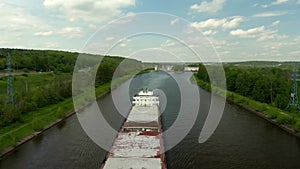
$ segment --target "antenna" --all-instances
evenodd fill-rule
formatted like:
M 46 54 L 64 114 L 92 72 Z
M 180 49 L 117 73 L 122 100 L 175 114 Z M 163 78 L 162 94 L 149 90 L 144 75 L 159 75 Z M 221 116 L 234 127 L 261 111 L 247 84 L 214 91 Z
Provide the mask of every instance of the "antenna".
M 298 88 L 297 84 L 298 72 L 298 67 L 296 62 L 294 68 L 293 84 L 293 92 L 291 94 L 290 102 L 288 104 L 286 109 L 291 108 L 289 107 L 294 106 L 296 107 L 299 112 L 300 110 L 300 106 L 298 100 L 298 93 L 297 95 L 298 91 L 297 93 Z
M 12 104 L 16 103 L 15 102 L 14 93 L 13 85 L 12 70 L 11 57 L 10 50 L 7 54 L 7 63 L 8 79 L 7 94 L 7 103 Z

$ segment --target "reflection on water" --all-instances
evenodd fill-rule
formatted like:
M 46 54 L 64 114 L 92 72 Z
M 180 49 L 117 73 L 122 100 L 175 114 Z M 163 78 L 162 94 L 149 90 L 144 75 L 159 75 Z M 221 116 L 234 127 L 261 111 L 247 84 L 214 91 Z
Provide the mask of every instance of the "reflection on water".
M 43 134 L 36 137 L 36 138 L 31 141 L 33 141 L 34 145 L 39 146 L 42 142 L 44 138 L 44 135 Z
M 66 124 L 66 121 L 61 121 L 57 126 L 58 129 L 62 129 Z

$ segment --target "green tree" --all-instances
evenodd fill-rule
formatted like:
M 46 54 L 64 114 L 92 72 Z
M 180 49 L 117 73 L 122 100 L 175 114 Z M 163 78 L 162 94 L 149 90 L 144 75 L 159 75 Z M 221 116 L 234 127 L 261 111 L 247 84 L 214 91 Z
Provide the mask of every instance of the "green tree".
M 270 79 L 266 77 L 262 76 L 255 82 L 254 88 L 253 86 L 252 94 L 251 94 L 253 99 L 260 102 L 271 103 L 271 91 L 269 90 L 270 88 Z
M 197 75 L 198 78 L 206 82 L 210 82 L 208 73 L 205 66 L 203 64 L 199 64 L 199 69 Z

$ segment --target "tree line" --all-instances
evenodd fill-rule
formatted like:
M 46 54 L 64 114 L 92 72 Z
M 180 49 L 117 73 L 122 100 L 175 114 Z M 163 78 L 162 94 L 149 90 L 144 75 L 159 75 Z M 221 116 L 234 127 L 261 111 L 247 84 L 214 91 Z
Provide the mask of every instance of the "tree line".
M 244 67 L 228 66 L 224 67 L 226 78 L 227 90 L 234 92 L 260 102 L 270 104 L 277 107 L 281 109 L 285 109 L 289 101 L 291 95 L 293 85 L 292 82 L 292 77 L 293 73 L 292 69 L 283 69 L 279 67 Z M 197 77 L 202 80 L 206 82 L 210 82 L 208 74 L 206 69 L 213 69 L 213 66 L 205 66 L 200 63 L 198 72 Z
M 62 51 L 40 50 L 33 50 L 13 49 L 0 49 L 0 70 L 2 70 L 6 69 L 6 58 L 9 51 L 12 57 L 12 66 L 14 69 L 14 71 L 22 71 L 26 70 L 40 72 L 48 72 L 53 71 L 66 72 L 64 73 L 73 71 L 74 64 L 78 55 L 78 53 L 66 52 Z
M 22 115 L 48 105 L 55 104 L 67 98 L 71 97 L 72 93 L 72 74 L 74 70 L 76 60 L 79 54 L 75 53 L 59 51 L 26 50 L 16 49 L 9 49 L 12 56 L 12 63 L 14 71 L 26 69 L 30 71 L 37 71 L 46 72 L 53 71 L 53 75 L 55 78 L 51 83 L 41 86 L 34 86 L 34 89 L 29 91 L 15 91 L 16 100 L 14 104 L 8 104 L 6 101 L 6 96 L 2 95 L 0 98 L 0 126 L 5 126 L 22 120 Z M 91 69 L 97 68 L 96 85 L 101 85 L 110 82 L 114 73 L 117 73 L 117 76 L 122 76 L 142 68 L 141 62 L 135 60 L 127 59 L 125 64 L 123 64 L 122 69 L 116 71 L 117 68 L 124 58 L 118 57 L 102 56 L 83 54 L 84 56 L 80 63 L 80 65 L 76 67 L 79 71 L 82 68 L 91 67 Z M 6 66 L 6 57 L 8 49 L 0 49 L 0 71 L 5 72 Z M 95 64 L 98 59 L 103 59 L 99 66 Z M 69 74 L 69 76 L 60 76 L 61 73 L 65 74 Z M 30 78 L 30 76 L 25 74 L 21 75 Z

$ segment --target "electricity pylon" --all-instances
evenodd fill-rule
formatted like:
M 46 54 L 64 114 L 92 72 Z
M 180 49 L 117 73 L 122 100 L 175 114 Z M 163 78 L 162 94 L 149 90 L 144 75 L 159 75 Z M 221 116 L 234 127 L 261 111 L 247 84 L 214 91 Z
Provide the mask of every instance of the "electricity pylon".
M 16 103 L 15 102 L 14 94 L 13 83 L 12 71 L 11 56 L 10 52 L 8 52 L 7 55 L 7 63 L 8 79 L 7 94 L 7 103 L 12 104 Z
M 296 62 L 295 65 L 294 69 L 293 84 L 293 92 L 291 94 L 290 102 L 288 104 L 286 109 L 287 109 L 292 106 L 295 106 L 299 112 L 300 110 L 300 106 L 298 100 L 298 93 L 297 95 L 298 91 L 297 81 L 298 77 L 298 67 Z

